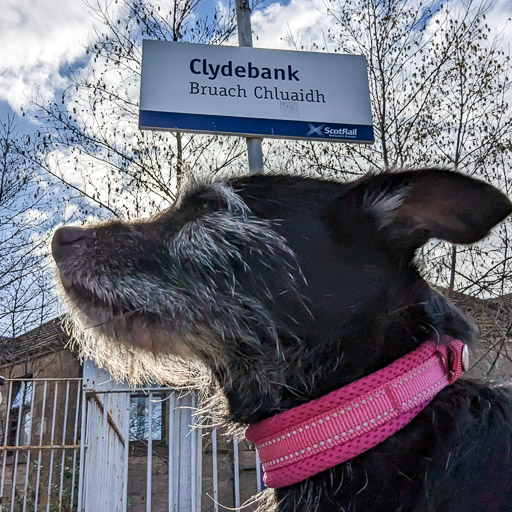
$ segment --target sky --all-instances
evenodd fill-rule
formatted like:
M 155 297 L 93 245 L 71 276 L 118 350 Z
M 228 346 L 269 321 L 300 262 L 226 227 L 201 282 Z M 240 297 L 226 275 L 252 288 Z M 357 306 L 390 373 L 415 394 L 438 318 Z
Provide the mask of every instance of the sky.
M 0 16 L 0 122 L 5 122 L 8 114 L 16 114 L 18 131 L 30 133 L 38 129 L 34 108 L 30 109 L 30 100 L 36 97 L 43 101 L 59 100 L 61 91 L 71 84 L 71 73 L 81 69 L 86 73 L 91 70 L 90 62 L 91 56 L 86 55 L 85 47 L 96 23 L 89 6 L 82 0 L 0 0 L 2 9 Z M 286 0 L 282 1 L 258 0 L 259 6 L 252 14 L 253 41 L 254 47 L 284 49 L 312 49 L 314 42 L 320 50 L 332 51 L 325 34 L 329 26 L 329 18 L 324 15 L 330 0 Z M 502 34 L 504 48 L 509 49 L 512 43 L 512 0 L 494 0 L 493 5 L 487 16 L 487 21 L 493 32 Z M 79 201 L 66 201 L 71 192 L 66 190 L 61 199 L 67 207 L 58 215 L 48 215 L 54 225 L 61 219 L 65 222 L 76 221 Z M 74 166 L 63 163 L 63 172 L 67 172 L 67 182 L 82 187 L 82 176 L 76 173 Z M 210 11 L 216 6 L 226 6 L 231 0 L 202 0 L 198 14 Z M 92 6 L 108 4 L 109 9 L 117 9 L 119 4 L 114 0 L 88 0 Z M 21 108 L 29 106 L 26 117 L 19 117 Z M 164 4 L 173 0 L 150 0 Z M 237 45 L 235 33 L 229 43 Z M 60 192 L 52 189 L 53 197 L 57 197 Z M 51 206 L 57 211 L 60 205 L 56 203 Z M 472 0 L 448 0 L 452 3 Z M 132 126 L 131 132 L 138 130 L 137 126 Z M 102 176 L 103 169 L 98 169 L 98 174 Z M 56 160 L 63 155 L 55 154 Z
M 87 59 L 84 48 L 89 35 L 93 31 L 95 21 L 87 4 L 81 0 L 3 0 L 2 15 L 0 19 L 0 116 L 10 111 L 18 112 L 36 95 L 49 99 L 59 90 L 65 87 L 69 82 L 70 71 L 86 65 Z M 284 40 L 290 33 L 295 35 L 300 31 L 304 31 L 305 37 L 309 37 L 311 31 L 318 30 L 324 0 L 293 0 L 286 2 L 267 2 L 267 7 L 254 13 L 253 20 L 255 37 L 254 46 L 282 48 L 290 47 Z M 204 0 L 205 6 L 213 2 Z M 115 8 L 114 3 L 110 3 L 111 8 Z
M 0 21 L 0 120 L 9 112 L 19 112 L 34 96 L 49 99 L 69 84 L 71 71 L 86 66 L 88 57 L 84 51 L 89 35 L 94 29 L 95 21 L 87 4 L 81 0 L 3 0 Z M 328 3 L 324 0 L 289 0 L 281 2 L 267 0 L 252 16 L 254 46 L 265 48 L 290 48 L 304 46 L 307 50 L 314 41 L 322 48 L 324 41 L 322 34 L 327 28 L 327 19 L 323 14 Z M 504 45 L 512 45 L 512 24 L 509 20 L 512 16 L 512 2 L 508 0 L 497 0 L 487 18 L 489 25 L 504 36 Z M 18 119 L 19 128 L 32 129 L 29 119 Z M 213 4 L 213 0 L 204 0 L 202 10 Z M 115 2 L 109 2 L 110 8 L 116 9 Z

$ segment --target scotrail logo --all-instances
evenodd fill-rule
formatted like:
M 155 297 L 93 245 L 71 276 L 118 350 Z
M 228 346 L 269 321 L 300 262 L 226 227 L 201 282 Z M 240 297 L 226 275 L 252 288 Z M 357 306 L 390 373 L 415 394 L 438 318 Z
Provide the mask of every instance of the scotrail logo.
M 308 122 L 309 131 L 306 133 L 306 137 L 317 136 L 323 138 L 329 137 L 330 138 L 334 138 L 353 139 L 357 138 L 357 128 L 350 129 L 348 128 L 332 128 L 323 124 L 316 126 Z
M 307 138 L 309 136 L 315 136 L 315 135 L 323 138 L 324 136 L 324 132 L 323 134 L 322 130 L 325 126 L 325 124 L 321 124 L 321 125 L 315 127 L 312 123 L 308 123 L 309 130 L 306 134 Z

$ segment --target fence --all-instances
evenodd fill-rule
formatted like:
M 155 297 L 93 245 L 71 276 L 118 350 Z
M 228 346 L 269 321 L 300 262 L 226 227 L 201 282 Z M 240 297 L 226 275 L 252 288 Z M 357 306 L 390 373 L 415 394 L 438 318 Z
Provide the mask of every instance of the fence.
M 2 389 L 3 401 L 0 405 L 0 459 L 2 463 L 0 487 L 0 512 L 65 512 L 69 511 L 92 512 L 217 512 L 225 507 L 239 507 L 261 489 L 260 465 L 253 447 L 245 441 L 223 435 L 216 429 L 207 429 L 197 426 L 195 413 L 196 399 L 193 393 L 164 388 L 131 389 L 112 381 L 109 376 L 89 363 L 84 366 L 84 379 L 29 379 L 7 380 Z
M 0 455 L 2 463 L 0 482 L 0 511 L 33 511 L 44 510 L 48 512 L 76 510 L 78 474 L 79 434 L 80 403 L 82 394 L 82 379 L 19 379 L 7 381 L 2 389 L 3 401 L 0 407 Z

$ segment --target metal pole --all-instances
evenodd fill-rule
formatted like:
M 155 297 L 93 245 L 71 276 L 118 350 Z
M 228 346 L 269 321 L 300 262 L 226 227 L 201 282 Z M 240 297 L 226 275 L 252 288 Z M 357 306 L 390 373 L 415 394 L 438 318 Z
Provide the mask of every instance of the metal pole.
M 130 423 L 131 401 L 131 393 L 125 393 L 125 400 L 123 420 L 124 422 L 124 445 L 123 478 L 123 504 L 121 510 L 125 511 L 127 510 L 128 496 L 128 472 L 130 433 Z
M 168 422 L 168 435 L 169 439 L 168 446 L 169 450 L 168 457 L 169 464 L 168 485 L 168 512 L 176 512 L 176 508 L 175 506 L 176 502 L 174 488 L 174 484 L 177 473 L 175 463 L 177 459 L 175 456 L 174 441 L 176 429 L 175 426 L 176 392 L 171 390 L 168 405 L 169 409 Z
M 5 424 L 4 422 L 5 427 L 4 446 L 7 446 L 9 443 L 9 434 L 10 430 L 9 425 L 10 425 L 9 420 L 11 405 L 13 382 L 10 380 L 9 385 L 8 398 L 6 411 Z M 0 485 L 0 512 L 4 510 L 3 500 L 4 496 L 4 490 L 6 471 L 7 454 L 7 450 L 3 449 L 3 461 L 1 478 Z
M 147 444 L 147 465 L 146 472 L 147 470 L 146 481 L 146 511 L 151 512 L 152 500 L 152 438 L 153 402 L 153 395 L 150 391 L 148 398 L 148 405 L 147 414 L 148 422 L 147 437 L 148 435 Z
M 25 468 L 25 477 L 23 505 L 23 512 L 26 512 L 28 493 L 28 487 L 30 470 L 31 464 L 31 450 L 29 449 L 27 453 Z M 31 395 L 30 417 L 28 437 L 28 444 L 31 445 L 33 441 L 32 440 L 32 433 L 34 421 L 35 392 L 36 388 L 36 383 L 34 380 L 31 384 Z
M 217 449 L 218 451 L 217 442 L 217 430 L 215 426 L 212 431 L 211 437 L 212 443 L 212 460 L 213 468 L 212 466 L 213 478 L 213 500 L 214 512 L 219 512 L 218 474 L 218 468 Z
M 83 512 L 81 511 L 85 510 L 83 496 L 85 473 L 85 467 L 86 463 L 85 458 L 86 453 L 85 448 L 87 437 L 86 426 L 87 428 L 87 410 L 88 400 L 85 388 L 82 388 L 82 399 L 81 416 L 80 439 L 80 446 L 79 467 L 78 465 L 79 475 L 78 500 L 78 511 Z
M 59 389 L 59 382 L 55 380 L 54 385 L 54 398 L 52 420 L 51 432 L 50 439 L 50 445 L 54 445 L 56 424 L 57 406 L 58 397 Z M 51 496 L 52 486 L 53 468 L 54 460 L 54 450 L 50 450 L 50 457 L 49 474 L 48 483 L 47 498 L 46 507 L 46 512 L 50 511 Z
M 78 439 L 78 429 L 80 408 L 81 396 L 81 382 L 77 381 L 77 394 L 75 406 L 75 417 L 73 435 L 73 443 L 76 447 Z M 75 485 L 77 465 L 76 466 L 77 458 L 77 449 L 73 449 L 72 476 L 71 488 L 70 497 L 70 507 L 73 508 L 74 499 Z
M 15 440 L 15 446 L 19 446 L 21 426 L 21 424 L 23 413 L 23 409 L 25 398 L 26 382 L 22 382 L 19 390 L 15 399 L 18 398 L 20 400 L 17 408 L 18 414 L 16 431 Z M 14 464 L 12 482 L 11 505 L 11 512 L 14 512 L 16 491 L 16 482 L 17 478 L 18 466 L 19 451 L 17 450 L 15 454 L 14 460 Z
M 69 401 L 70 387 L 70 383 L 69 380 L 66 384 L 66 390 L 65 401 L 64 416 L 62 432 L 62 446 L 66 445 L 66 440 L 68 412 Z M 59 512 L 62 508 L 63 493 L 64 483 L 64 479 L 66 456 L 66 450 L 62 448 L 62 454 L 60 472 L 59 495 Z
M 237 21 L 239 46 L 246 47 L 253 47 L 250 16 L 251 11 L 249 3 L 249 0 L 235 0 Z M 247 143 L 249 166 L 249 170 L 250 174 L 261 173 L 263 172 L 262 138 L 252 137 L 246 139 Z
M 45 426 L 46 403 L 47 397 L 48 382 L 45 379 L 43 390 L 43 400 L 41 408 L 41 420 L 39 436 L 39 445 L 41 446 L 43 443 L 43 438 Z M 36 486 L 34 502 L 34 511 L 37 512 L 38 508 L 39 495 L 40 483 L 40 477 L 42 466 L 41 467 L 42 457 L 42 452 L 39 448 L 38 456 L 37 469 Z
M 239 444 L 236 435 L 233 438 L 233 447 L 234 469 L 234 484 L 235 504 L 235 508 L 238 509 L 240 508 L 240 476 L 239 453 Z
M 257 487 L 257 491 L 258 493 L 262 491 L 263 487 L 263 483 L 262 468 L 260 459 L 257 450 L 255 450 L 255 463 L 256 467 Z

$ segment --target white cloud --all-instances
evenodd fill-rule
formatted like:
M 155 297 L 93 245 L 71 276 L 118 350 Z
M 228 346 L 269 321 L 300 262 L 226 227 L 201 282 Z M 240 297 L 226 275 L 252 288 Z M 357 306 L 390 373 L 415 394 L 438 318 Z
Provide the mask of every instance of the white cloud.
M 320 50 L 327 44 L 324 37 L 331 22 L 325 14 L 326 9 L 324 0 L 293 0 L 285 6 L 279 3 L 274 3 L 263 9 L 254 12 L 251 19 L 253 32 L 253 43 L 254 47 L 285 49 L 299 49 L 310 50 L 315 42 Z
M 489 12 L 486 18 L 487 23 L 493 32 L 499 34 L 503 37 L 503 44 L 506 49 L 511 49 L 512 45 L 512 2 L 509 0 L 498 0 Z
M 252 16 L 253 41 L 254 47 L 285 49 L 302 49 L 307 50 L 314 49 L 311 44 L 316 43 L 320 51 L 325 48 L 329 51 L 334 51 L 334 45 L 328 41 L 326 35 L 327 31 L 332 25 L 332 20 L 326 14 L 328 4 L 323 0 L 292 0 L 285 5 L 276 2 L 269 5 L 265 8 L 254 12 Z M 512 2 L 508 0 L 495 0 L 486 17 L 487 23 L 491 29 L 491 35 L 502 34 L 504 49 L 512 48 Z M 458 0 L 449 0 L 454 5 L 458 5 Z
M 94 19 L 83 0 L 3 0 L 0 21 L 0 100 L 7 101 L 15 111 L 37 92 L 46 99 L 52 98 L 55 91 L 67 85 L 66 70 L 84 56 L 84 46 L 94 25 Z M 267 48 L 332 50 L 325 36 L 331 21 L 325 14 L 326 8 L 325 0 L 292 0 L 285 5 L 275 2 L 253 13 L 252 22 L 254 37 L 254 46 Z M 512 45 L 512 22 L 506 22 L 512 15 L 512 3 L 508 0 L 496 0 L 486 19 L 493 30 L 502 31 L 505 44 Z M 114 8 L 111 2 L 108 8 Z
M 19 109 L 36 91 L 44 97 L 50 98 L 56 90 L 68 84 L 63 70 L 85 54 L 84 44 L 87 40 L 87 36 L 93 25 L 93 20 L 82 0 L 57 1 L 53 0 L 3 0 L 0 22 L 0 99 L 8 102 L 13 109 Z

